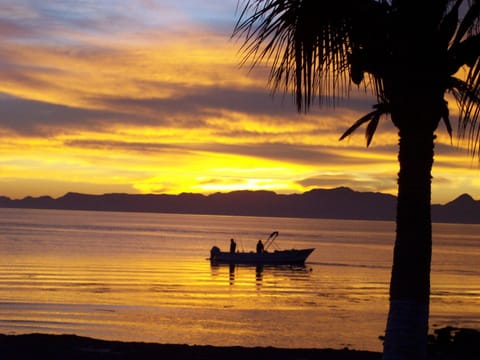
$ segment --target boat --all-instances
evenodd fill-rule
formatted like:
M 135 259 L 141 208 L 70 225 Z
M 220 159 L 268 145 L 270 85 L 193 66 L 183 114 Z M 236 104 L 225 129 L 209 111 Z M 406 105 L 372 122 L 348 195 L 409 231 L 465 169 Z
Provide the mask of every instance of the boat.
M 213 246 L 210 251 L 210 256 L 209 260 L 214 264 L 249 264 L 256 265 L 271 264 L 276 265 L 299 264 L 303 264 L 311 253 L 314 251 L 314 248 L 281 250 L 268 251 L 268 247 L 273 244 L 274 239 L 278 236 L 278 232 L 274 231 L 269 237 L 264 246 L 266 250 L 258 252 L 229 252 L 221 251 L 219 247 Z
M 280 265 L 287 264 L 301 264 L 305 262 L 308 257 L 314 250 L 314 248 L 303 249 L 277 250 L 270 252 L 266 251 L 262 253 L 250 252 L 239 252 L 233 253 L 220 251 L 218 247 L 214 246 L 211 251 L 210 261 L 217 264 L 221 263 L 238 264 L 276 264 Z

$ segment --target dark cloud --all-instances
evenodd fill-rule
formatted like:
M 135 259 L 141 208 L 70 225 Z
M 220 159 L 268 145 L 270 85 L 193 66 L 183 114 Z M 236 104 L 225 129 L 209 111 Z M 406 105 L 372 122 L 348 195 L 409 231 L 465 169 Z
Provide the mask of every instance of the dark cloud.
M 174 90 L 178 94 L 169 98 L 156 98 L 136 99 L 120 97 L 116 98 L 101 98 L 93 100 L 106 107 L 110 107 L 127 111 L 135 111 L 153 115 L 161 115 L 163 119 L 174 116 L 177 121 L 180 115 L 196 121 L 200 118 L 224 116 L 226 111 L 246 114 L 250 116 L 269 116 L 269 122 L 284 123 L 308 121 L 307 115 L 299 115 L 290 97 L 282 96 L 273 96 L 269 90 L 264 88 L 243 88 L 211 86 L 181 86 L 174 87 L 170 84 L 157 84 L 159 88 L 166 87 Z M 352 98 L 348 105 L 349 111 L 360 109 L 368 112 L 370 108 L 369 98 Z M 332 116 L 334 109 L 327 107 L 321 108 L 313 106 L 308 116 L 313 117 Z M 356 118 L 343 119 L 338 116 L 339 123 L 346 126 L 356 120 Z M 338 115 L 342 112 L 343 108 L 337 108 Z M 187 121 L 184 126 L 191 126 Z
M 304 146 L 296 146 L 285 144 L 266 144 L 262 143 L 256 144 L 235 145 L 215 143 L 191 144 L 187 143 L 171 144 L 147 142 L 134 142 L 91 140 L 71 140 L 65 142 L 65 145 L 75 147 L 106 150 L 134 151 L 144 153 L 164 153 L 171 154 L 176 152 L 180 152 L 184 154 L 197 151 L 247 156 L 258 157 L 273 160 L 289 161 L 294 160 L 298 162 L 304 162 L 309 163 L 326 160 L 332 156 L 329 152 L 322 152 L 319 148 Z
M 308 178 L 296 182 L 300 185 L 306 188 L 330 188 L 346 186 L 350 187 L 358 191 L 389 192 L 395 192 L 392 190 L 396 189 L 396 181 L 395 174 L 379 174 L 371 175 L 371 179 L 367 181 L 358 178 L 352 175 L 349 175 L 347 172 L 335 175 L 325 175 Z
M 0 38 L 2 33 L 5 37 L 31 43 L 71 44 L 73 42 L 82 42 L 78 34 L 106 35 L 117 33 L 122 30 L 130 29 L 132 32 L 146 26 L 144 17 L 142 18 L 144 8 L 133 2 L 124 1 L 122 5 L 117 2 L 113 4 L 108 1 L 85 1 L 81 2 L 69 0 L 65 1 L 34 1 L 18 3 L 2 4 L 0 11 Z
M 295 108 L 275 101 L 266 89 L 241 89 L 224 87 L 194 86 L 189 86 L 179 85 L 174 87 L 170 84 L 157 83 L 159 89 L 166 87 L 174 90 L 178 94 L 169 98 L 146 98 L 142 99 L 122 98 L 100 98 L 95 100 L 102 103 L 107 106 L 126 108 L 130 107 L 133 109 L 143 110 L 149 113 L 158 113 L 174 115 L 177 114 L 203 114 L 209 115 L 218 114 L 224 110 L 248 113 L 248 114 L 267 115 L 279 115 L 283 116 L 296 113 Z
M 452 161 L 450 157 L 459 157 L 471 162 L 471 168 L 478 168 L 479 163 L 478 158 L 462 146 L 467 145 L 461 141 L 459 142 L 455 142 L 450 145 L 443 143 L 436 143 L 435 148 L 433 170 L 434 172 L 436 167 L 447 167 L 453 169 L 465 169 L 465 163 L 461 161 Z
M 0 98 L 0 127 L 24 135 L 31 136 L 51 134 L 73 129 L 98 129 L 108 123 L 121 120 L 125 120 L 126 115 L 119 113 L 108 111 L 96 110 L 53 104 L 37 101 L 18 98 L 5 95 Z
M 369 159 L 350 158 L 346 155 L 340 155 L 339 150 L 329 146 L 295 144 L 276 141 L 275 134 L 269 134 L 268 130 L 242 129 L 235 125 L 232 130 L 209 124 L 208 119 L 216 116 L 221 117 L 230 112 L 244 113 L 254 120 L 256 116 L 268 116 L 269 121 L 277 124 L 310 120 L 302 115 L 298 115 L 293 107 L 283 111 L 279 110 L 280 106 L 273 101 L 267 91 L 258 90 L 253 91 L 225 88 L 198 87 L 186 93 L 170 99 L 139 99 L 119 98 L 102 100 L 102 106 L 113 109 L 109 111 L 67 106 L 17 98 L 6 95 L 0 97 L 0 127 L 23 135 L 36 136 L 47 135 L 79 129 L 103 131 L 110 126 L 122 124 L 157 126 L 172 126 L 193 131 L 198 128 L 209 127 L 215 136 L 222 137 L 245 139 L 245 144 L 204 143 L 200 144 L 170 144 L 139 142 L 105 142 L 93 140 L 87 141 L 72 141 L 64 145 L 79 147 L 119 149 L 141 152 L 186 151 L 204 151 L 243 155 L 281 161 L 292 161 L 306 164 L 325 163 L 371 163 Z M 298 129 L 288 130 L 289 135 L 312 135 L 325 136 L 328 132 L 337 140 L 341 131 L 323 129 L 303 130 L 300 125 Z M 365 151 L 396 153 L 396 143 L 390 146 L 374 146 L 374 150 L 361 148 Z M 272 141 L 262 141 L 270 135 Z
M 155 142 L 146 142 L 136 141 L 136 142 L 101 140 L 70 140 L 65 142 L 66 146 L 114 151 L 133 151 L 142 153 L 163 154 L 173 154 L 177 153 L 186 154 L 198 152 L 204 152 L 219 153 L 252 157 L 270 160 L 288 162 L 293 162 L 299 164 L 313 164 L 332 165 L 345 164 L 347 170 L 348 164 L 371 164 L 371 160 L 367 159 L 351 158 L 343 155 L 334 149 L 312 145 L 297 145 L 282 143 L 251 143 L 239 144 L 205 143 L 200 144 L 184 143 L 170 144 Z
M 131 151 L 143 153 L 156 153 L 154 154 L 162 153 L 173 154 L 178 151 L 184 154 L 190 150 L 186 147 L 181 145 L 146 142 L 130 142 L 122 141 L 100 140 L 69 140 L 64 143 L 67 146 L 100 150 L 106 150 L 110 151 L 114 150 L 121 151 Z
M 104 125 L 127 124 L 155 126 L 172 126 L 189 129 L 201 128 L 209 126 L 208 119 L 212 117 L 222 117 L 229 111 L 252 115 L 273 117 L 271 121 L 280 123 L 292 121 L 292 116 L 298 116 L 292 108 L 284 109 L 273 102 L 271 98 L 267 93 L 260 90 L 254 92 L 225 88 L 198 87 L 194 90 L 171 98 L 132 99 L 128 98 L 90 99 L 95 105 L 112 110 L 99 110 L 55 104 L 39 101 L 24 99 L 6 95 L 0 98 L 0 127 L 12 130 L 19 133 L 29 135 L 43 134 L 46 129 L 52 133 L 74 128 L 82 128 L 101 129 Z M 27 82 L 37 81 L 36 87 L 42 87 L 42 80 L 18 79 Z M 217 128 L 218 135 L 228 135 L 228 130 Z M 16 76 L 28 76 L 17 74 Z
M 0 39 L 7 40 L 13 37 L 17 38 L 20 37 L 24 37 L 31 36 L 33 30 L 29 28 L 24 26 L 16 21 L 11 20 L 0 17 Z
M 317 164 L 337 166 L 344 163 L 347 168 L 350 164 L 355 165 L 365 164 L 370 166 L 374 160 L 367 158 L 360 158 L 347 155 L 349 153 L 341 152 L 335 147 L 316 145 L 293 144 L 277 142 L 278 143 L 255 143 L 233 144 L 205 144 L 195 145 L 196 149 L 204 151 L 224 153 L 255 157 L 264 159 L 310 165 Z

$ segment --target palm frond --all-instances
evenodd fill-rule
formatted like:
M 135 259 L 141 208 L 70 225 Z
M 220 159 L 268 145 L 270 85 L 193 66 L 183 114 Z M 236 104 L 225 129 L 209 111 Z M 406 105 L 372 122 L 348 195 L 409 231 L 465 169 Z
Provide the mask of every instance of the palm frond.
M 459 20 L 459 9 L 464 0 L 456 0 L 455 3 L 449 11 L 443 18 L 441 22 L 439 30 L 441 35 L 439 36 L 444 42 L 445 44 L 449 44 L 453 39 L 457 29 L 457 25 Z
M 463 106 L 461 114 L 461 120 L 464 128 L 469 127 L 469 142 L 472 155 L 478 154 L 480 155 L 479 149 L 480 143 L 480 126 L 479 122 L 480 112 L 480 56 L 478 56 L 476 62 L 470 69 L 465 82 L 469 86 L 469 91 L 463 101 Z
M 456 73 L 462 66 L 466 65 L 472 67 L 477 59 L 480 55 L 480 34 L 476 34 L 466 39 L 455 46 L 451 47 L 448 52 L 449 62 L 449 73 L 452 75 Z
M 454 77 L 450 77 L 448 90 L 453 94 L 458 104 L 460 111 L 458 122 L 458 129 L 459 137 L 467 140 L 467 144 L 473 156 L 479 154 L 480 138 L 480 80 L 480 57 L 474 66 L 470 70 L 465 81 Z
M 474 31 L 474 28 L 479 25 L 480 11 L 480 0 L 473 0 L 470 5 L 465 15 L 461 21 L 458 27 L 453 43 L 454 45 L 459 43 L 469 32 Z
M 448 101 L 444 101 L 442 106 L 441 109 L 441 117 L 443 120 L 450 138 L 452 141 L 453 131 L 450 120 L 448 105 Z
M 351 127 L 347 129 L 339 139 L 339 141 L 340 141 L 353 134 L 359 127 L 368 122 L 372 120 L 372 119 L 378 111 L 379 110 L 375 110 L 365 115 L 361 118 L 356 121 Z
M 370 121 L 367 126 L 365 135 L 366 137 L 366 145 L 368 148 L 372 140 L 378 125 L 381 114 L 381 112 L 377 111 L 376 111 L 372 117 Z
M 264 61 L 268 61 L 271 68 L 269 82 L 274 90 L 281 88 L 293 92 L 298 109 L 307 111 L 314 98 L 318 98 L 320 103 L 326 102 L 335 105 L 336 99 L 348 96 L 350 88 L 349 57 L 352 46 L 352 33 L 360 33 L 356 31 L 352 31 L 353 27 L 372 27 L 370 19 L 376 18 L 377 13 L 370 11 L 384 5 L 385 1 L 371 0 L 247 0 L 244 5 L 232 36 L 245 38 L 241 51 L 243 56 L 242 65 L 251 61 L 253 67 Z M 381 86 L 381 82 L 376 82 L 375 85 Z
M 377 128 L 381 116 L 389 112 L 387 104 L 380 103 L 373 106 L 375 110 L 365 115 L 356 121 L 351 127 L 347 129 L 339 139 L 339 142 L 352 134 L 360 127 L 364 124 L 368 123 L 365 134 L 367 147 L 370 145 Z

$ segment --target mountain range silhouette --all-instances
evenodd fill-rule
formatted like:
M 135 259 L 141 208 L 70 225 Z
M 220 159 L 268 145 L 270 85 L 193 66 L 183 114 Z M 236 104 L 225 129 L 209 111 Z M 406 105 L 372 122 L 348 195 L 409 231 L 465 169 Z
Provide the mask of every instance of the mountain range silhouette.
M 206 195 L 191 193 L 183 193 L 178 195 L 156 194 L 122 194 L 118 193 L 98 195 L 81 194 L 72 192 L 58 198 L 46 196 L 15 199 L 0 196 L 0 208 L 21 208 L 110 211 L 146 212 L 254 216 L 289 217 L 364 220 L 395 220 L 396 208 L 396 196 L 375 192 L 358 192 L 346 187 L 331 189 L 316 189 L 300 194 L 277 194 L 271 191 L 235 191 L 227 193 L 217 193 Z M 480 224 L 480 201 L 473 199 L 469 194 L 463 194 L 454 200 L 443 205 L 436 204 L 432 205 L 432 222 Z

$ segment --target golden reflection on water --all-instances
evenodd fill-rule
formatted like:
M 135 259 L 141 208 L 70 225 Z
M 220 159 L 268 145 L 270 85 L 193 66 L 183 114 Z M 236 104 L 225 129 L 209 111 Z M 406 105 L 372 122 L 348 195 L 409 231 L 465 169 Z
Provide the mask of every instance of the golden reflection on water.
M 50 259 L 44 257 L 25 260 L 17 266 L 13 263 L 2 269 L 0 295 L 3 301 L 41 303 L 109 304 L 114 305 L 121 305 L 202 308 L 223 308 L 233 306 L 237 308 L 297 308 L 305 305 L 305 298 L 315 297 L 315 292 L 308 284 L 310 272 L 306 267 L 276 267 L 214 266 L 204 259 L 179 262 L 165 259 L 155 260 L 150 259 L 138 260 L 100 258 L 96 259 L 76 257 Z M 300 303 L 296 302 L 297 297 L 304 300 Z
M 288 346 L 292 333 L 298 338 L 293 346 L 311 347 L 320 346 L 339 346 L 341 337 L 360 349 L 380 350 L 381 344 L 376 338 L 382 333 L 387 304 L 385 279 L 375 283 L 375 270 L 333 266 L 327 264 L 309 263 L 304 267 L 278 266 L 246 266 L 212 265 L 204 258 L 188 258 L 181 261 L 177 258 L 133 257 L 124 256 L 120 258 L 71 256 L 67 257 L 30 257 L 2 263 L 0 294 L 2 301 L 0 328 L 16 332 L 37 332 L 72 333 L 109 339 L 226 345 L 257 346 L 261 345 Z M 451 293 L 446 297 L 441 294 L 431 296 L 436 323 L 451 320 L 447 318 L 458 304 L 452 304 L 466 294 L 460 289 L 456 298 L 454 285 L 448 288 Z M 478 302 L 469 300 L 470 305 L 457 312 L 457 321 L 468 321 L 468 313 L 478 311 Z M 345 335 L 345 327 L 355 329 L 351 334 Z M 472 285 L 472 296 L 478 295 L 478 290 Z M 459 279 L 436 279 L 450 283 Z
M 51 212 L 9 212 L 0 217 L 3 230 L 0 234 L 0 333 L 48 332 L 53 333 L 66 333 L 120 340 L 222 345 L 302 347 L 337 347 L 350 346 L 358 349 L 381 350 L 381 344 L 377 337 L 383 333 L 388 305 L 388 286 L 391 262 L 393 225 L 389 223 L 280 219 L 274 228 L 288 227 L 292 241 L 288 246 L 317 248 L 304 267 L 275 266 L 212 266 L 206 258 L 210 247 L 216 242 L 226 246 L 231 233 L 250 233 L 255 226 L 263 229 L 272 226 L 273 219 L 163 215 L 144 215 L 79 212 L 53 212 L 60 218 L 54 219 Z M 458 226 L 444 226 L 436 233 L 432 270 L 432 292 L 431 325 L 478 326 L 480 305 L 478 227 L 461 227 L 466 233 L 461 233 Z
M 317 296 L 317 291 L 308 282 L 311 270 L 305 266 L 257 266 L 225 265 L 211 265 L 211 275 L 213 280 L 208 289 L 214 292 L 220 302 L 225 307 L 245 308 L 278 309 L 304 309 L 307 303 L 314 301 Z M 228 289 L 226 286 L 228 281 Z

